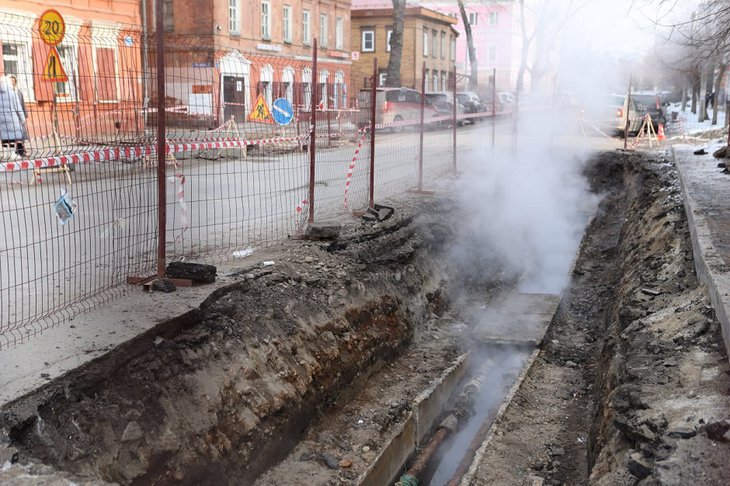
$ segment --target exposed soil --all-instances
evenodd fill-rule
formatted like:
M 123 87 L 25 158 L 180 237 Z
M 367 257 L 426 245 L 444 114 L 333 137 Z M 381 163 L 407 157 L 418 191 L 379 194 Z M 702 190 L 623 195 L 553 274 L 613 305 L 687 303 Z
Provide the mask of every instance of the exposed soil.
M 459 305 L 463 299 L 485 306 L 513 287 L 517 279 L 494 259 L 480 257 L 480 243 L 459 234 L 460 211 L 453 199 L 406 199 L 392 220 L 347 225 L 336 242 L 292 241 L 260 258 L 277 262 L 273 266 L 253 265 L 236 271 L 240 282 L 215 292 L 198 308 L 164 324 L 2 409 L 1 425 L 5 447 L 0 446 L 0 483 L 19 484 L 25 472 L 37 478 L 57 470 L 80 485 L 111 481 L 123 484 L 356 484 L 410 410 L 414 399 L 472 346 L 470 314 Z M 708 296 L 694 276 L 688 230 L 674 169 L 661 155 L 611 153 L 596 156 L 585 171 L 594 191 L 605 195 L 582 243 L 571 280 L 534 363 L 511 402 L 493 428 L 463 484 L 723 484 L 730 471 L 728 461 L 730 369 Z M 474 259 L 456 264 L 447 260 L 447 243 L 458 237 L 473 248 Z

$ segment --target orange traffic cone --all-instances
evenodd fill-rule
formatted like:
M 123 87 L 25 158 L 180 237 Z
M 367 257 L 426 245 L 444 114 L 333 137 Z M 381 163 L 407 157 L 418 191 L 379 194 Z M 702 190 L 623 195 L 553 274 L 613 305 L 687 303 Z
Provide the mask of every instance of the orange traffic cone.
M 664 131 L 664 126 L 663 124 L 659 124 L 658 129 L 657 141 L 662 141 L 666 140 L 666 137 Z

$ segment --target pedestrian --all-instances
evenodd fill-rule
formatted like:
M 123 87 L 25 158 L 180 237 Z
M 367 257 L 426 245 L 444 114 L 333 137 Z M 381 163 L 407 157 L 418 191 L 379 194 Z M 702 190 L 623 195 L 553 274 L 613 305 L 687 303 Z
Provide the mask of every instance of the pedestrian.
M 25 134 L 24 130 L 26 118 L 19 101 L 16 93 L 13 88 L 11 79 L 7 76 L 0 76 L 0 138 L 4 153 L 6 147 L 12 147 L 16 150 L 7 157 L 12 158 L 18 158 L 19 155 L 24 155 L 25 151 L 23 142 Z
M 17 153 L 20 155 L 25 155 L 25 146 L 24 142 L 29 139 L 27 127 L 28 113 L 24 100 L 24 96 L 22 90 L 18 86 L 17 79 L 14 74 L 10 74 L 9 77 L 12 82 L 12 85 L 17 97 L 24 115 L 25 117 L 25 121 L 23 125 L 23 133 L 22 142 L 19 149 Z

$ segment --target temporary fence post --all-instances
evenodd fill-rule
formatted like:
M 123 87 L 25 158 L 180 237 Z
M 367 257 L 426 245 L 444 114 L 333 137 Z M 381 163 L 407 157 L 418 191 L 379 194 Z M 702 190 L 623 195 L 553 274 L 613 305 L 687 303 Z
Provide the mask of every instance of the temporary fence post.
M 374 58 L 373 65 L 373 74 L 371 84 L 371 101 L 370 105 L 371 117 L 371 125 L 370 129 L 371 133 L 370 146 L 370 161 L 369 208 L 374 208 L 374 186 L 375 180 L 374 176 L 375 170 L 375 137 L 376 115 L 378 64 L 377 58 Z
M 317 49 L 317 39 L 313 38 L 313 67 L 311 85 L 312 83 L 311 111 L 310 144 L 310 170 L 309 193 L 309 223 L 314 224 L 315 194 L 315 181 L 316 173 L 315 169 L 316 153 L 316 113 L 318 93 Z
M 420 137 L 419 141 L 418 164 L 419 167 L 418 172 L 418 190 L 419 192 L 423 190 L 422 184 L 423 182 L 423 149 L 424 127 L 425 96 L 425 77 L 426 65 L 424 61 L 422 68 L 421 98 L 420 115 Z
M 157 278 L 164 278 L 166 274 L 166 217 L 167 213 L 166 200 L 166 133 L 165 92 L 164 21 L 164 0 L 156 0 L 156 44 L 157 51 L 156 55 L 157 67 L 157 174 L 158 204 L 158 237 L 157 260 Z
M 330 147 L 331 145 L 331 138 L 332 140 L 331 131 L 331 124 L 330 111 L 329 107 L 326 107 L 327 130 L 327 136 L 328 134 L 327 142 L 327 146 Z
M 632 76 L 630 73 L 629 82 L 628 93 L 626 115 L 626 120 L 624 132 L 624 150 L 628 149 L 627 148 L 628 134 L 630 126 L 631 97 L 632 80 Z
M 457 173 L 457 159 L 456 155 L 457 139 L 457 99 L 456 92 L 457 94 L 456 83 L 456 70 L 454 66 L 454 70 L 452 78 L 453 84 L 452 83 L 453 97 L 453 121 L 452 125 L 453 133 L 452 156 L 453 167 L 454 175 L 458 174 Z
M 496 108 L 497 104 L 496 85 L 496 68 L 493 68 L 492 99 L 492 147 L 494 147 L 496 142 L 495 143 L 496 137 Z

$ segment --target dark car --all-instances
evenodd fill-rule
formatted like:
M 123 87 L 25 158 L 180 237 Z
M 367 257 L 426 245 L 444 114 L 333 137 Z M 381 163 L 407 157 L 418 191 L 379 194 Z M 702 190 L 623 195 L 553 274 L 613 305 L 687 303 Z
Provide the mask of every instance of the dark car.
M 468 114 L 483 113 L 486 115 L 489 112 L 487 107 L 475 92 L 460 92 L 455 95 L 464 108 L 464 112 Z M 471 118 L 472 122 L 477 120 L 477 118 Z
M 426 99 L 430 101 L 436 108 L 442 116 L 453 116 L 453 110 L 454 106 L 453 101 L 453 92 L 433 92 L 431 93 L 426 93 Z M 464 114 L 465 112 L 463 105 L 457 100 L 456 108 L 457 110 L 457 116 Z M 464 124 L 465 120 L 459 120 L 458 125 L 460 126 Z
M 644 117 L 647 113 L 650 115 L 655 132 L 658 129 L 659 124 L 666 124 L 666 117 L 665 106 L 660 96 L 653 93 L 632 93 L 631 96 L 635 103 L 637 112 L 640 117 Z

